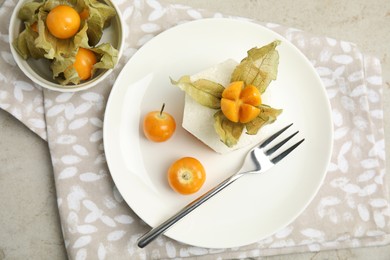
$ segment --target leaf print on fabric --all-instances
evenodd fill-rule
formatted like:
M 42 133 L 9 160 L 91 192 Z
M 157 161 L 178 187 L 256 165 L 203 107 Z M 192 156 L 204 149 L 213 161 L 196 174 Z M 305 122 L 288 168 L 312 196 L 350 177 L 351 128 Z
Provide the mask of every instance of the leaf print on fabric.
M 85 102 L 76 107 L 74 112 L 76 115 L 80 115 L 85 113 L 89 111 L 92 107 L 92 104 L 87 102 Z
M 348 111 L 352 113 L 355 111 L 356 107 L 356 105 L 353 99 L 349 97 L 345 96 L 344 95 L 341 99 L 341 103 L 344 108 Z
M 65 168 L 59 173 L 58 178 L 59 180 L 64 179 L 70 178 L 76 175 L 78 171 L 79 170 L 75 167 L 68 167 L 66 168 Z
M 83 200 L 82 204 L 83 202 L 83 204 L 88 210 L 96 212 L 100 212 L 100 211 L 97 206 L 93 201 L 89 200 Z
M 88 139 L 92 142 L 97 142 L 102 140 L 103 138 L 103 131 L 101 130 L 99 130 L 91 134 L 90 138 Z
M 102 128 L 103 126 L 103 122 L 100 118 L 94 117 L 93 117 L 89 119 L 90 123 L 95 126 L 99 128 Z
M 359 193 L 359 196 L 369 196 L 373 194 L 377 191 L 377 184 L 373 183 L 374 184 L 370 184 L 362 188 Z
M 94 233 L 98 231 L 97 227 L 93 225 L 89 225 L 87 224 L 85 225 L 81 225 L 77 226 L 77 232 L 81 234 L 89 234 Z
M 138 40 L 137 45 L 138 46 L 142 46 L 150 40 L 156 35 L 153 34 L 146 34 Z
M 346 136 L 350 130 L 350 128 L 348 127 L 341 127 L 334 130 L 334 139 L 337 140 L 342 138 Z
M 110 227 L 115 227 L 117 226 L 114 220 L 110 217 L 105 215 L 106 216 L 101 216 L 100 218 L 103 223 Z
M 269 247 L 272 248 L 276 248 L 276 249 L 278 248 L 291 247 L 295 245 L 295 243 L 292 239 L 289 239 L 285 240 L 280 240 L 272 243 Z
M 186 248 L 188 249 L 188 253 L 191 255 L 197 256 L 204 255 L 208 253 L 208 250 L 204 248 L 190 246 L 190 247 Z
M 64 111 L 65 117 L 67 120 L 68 121 L 73 120 L 75 116 L 75 109 L 74 105 L 70 103 L 66 103 L 65 105 L 65 109 Z
M 337 40 L 329 37 L 325 37 L 326 41 L 326 43 L 330 45 L 331 46 L 335 46 L 337 44 Z
M 103 260 L 106 259 L 107 251 L 103 244 L 104 243 L 100 243 L 98 249 L 98 258 L 99 260 Z
M 366 86 L 364 85 L 358 85 L 360 86 L 355 87 L 350 94 L 351 97 L 357 97 L 362 96 L 366 94 Z
M 134 219 L 129 215 L 117 215 L 119 216 L 115 216 L 114 219 L 117 222 L 123 224 L 130 224 L 134 222 Z
M 44 129 L 46 126 L 46 124 L 44 120 L 36 118 L 32 118 L 27 121 L 31 124 L 30 125 L 36 128 Z
M 81 201 L 86 197 L 86 193 L 84 189 L 82 187 L 78 186 L 73 186 L 70 188 L 70 192 L 67 196 L 67 204 L 68 208 L 77 212 L 80 211 Z
M 203 18 L 201 13 L 197 11 L 194 9 L 189 9 L 187 12 L 187 13 L 191 18 L 195 19 L 199 19 Z
M 326 49 L 325 49 L 321 51 L 319 59 L 320 62 L 327 62 L 331 59 L 332 55 L 332 52 L 330 50 Z
M 98 174 L 90 172 L 86 172 L 88 173 L 84 173 L 80 174 L 80 180 L 84 182 L 93 182 L 99 180 L 107 175 L 103 174 Z
M 377 208 L 381 208 L 390 206 L 388 205 L 388 201 L 383 198 L 378 198 L 376 199 L 371 199 L 369 203 L 372 207 Z
M 176 249 L 174 245 L 173 246 L 172 242 L 168 241 L 167 243 L 166 241 L 165 247 L 167 254 L 168 257 L 171 258 L 175 258 L 177 253 L 176 254 Z
M 147 33 L 153 33 L 158 32 L 162 29 L 161 28 L 158 24 L 152 23 L 145 23 L 147 24 L 143 24 L 141 27 L 142 30 Z
M 22 102 L 23 102 L 23 100 L 24 98 L 22 89 L 15 87 L 14 90 L 14 96 L 17 101 Z
M 73 145 L 72 148 L 78 155 L 83 156 L 87 156 L 89 155 L 88 151 L 84 146 L 76 144 L 77 145 Z
M 354 116 L 353 119 L 353 123 L 356 127 L 357 128 L 362 131 L 363 131 L 369 126 L 369 122 L 364 118 L 360 116 Z
M 1 58 L 9 65 L 15 67 L 13 66 L 17 66 L 16 65 L 15 61 L 11 53 L 10 52 L 2 51 L 1 52 Z
M 347 172 L 349 168 L 349 165 L 348 160 L 347 160 L 345 155 L 349 152 L 352 146 L 352 142 L 345 142 L 347 143 L 343 144 L 339 152 L 337 159 L 338 164 L 338 168 L 339 168 L 341 172 Z
M 326 76 L 330 76 L 334 73 L 333 72 L 330 68 L 326 67 L 317 67 L 315 68 L 317 72 L 320 77 Z
M 77 142 L 77 137 L 74 135 L 59 135 L 55 141 L 56 144 L 73 144 Z
M 61 161 L 66 165 L 73 165 L 81 162 L 82 161 L 80 157 L 73 155 L 66 155 L 62 157 L 61 156 Z
M 284 238 L 290 235 L 294 229 L 293 226 L 288 226 L 284 228 L 276 233 L 275 232 L 275 237 L 280 239 L 283 238 Z
M 374 211 L 373 217 L 374 221 L 378 228 L 384 228 L 386 225 L 386 221 L 384 216 L 381 212 L 377 211 Z
M 345 185 L 340 188 L 345 192 L 349 194 L 353 194 L 361 192 L 360 191 L 360 187 L 358 185 L 351 183 L 349 183 Z
M 352 48 L 352 43 L 344 41 L 340 41 L 340 45 L 343 51 L 347 53 L 351 52 Z
M 88 93 L 81 94 L 81 98 L 87 101 L 98 103 L 101 103 L 103 100 L 104 99 L 103 96 L 97 93 L 91 92 L 86 92 Z
M 163 8 L 161 4 L 158 1 L 154 0 L 146 0 L 146 3 L 147 5 L 155 10 L 161 10 Z
M 74 130 L 79 129 L 83 127 L 88 123 L 89 119 L 86 117 L 82 118 L 76 119 L 69 123 L 71 124 L 68 125 L 68 129 L 70 130 Z
M 122 10 L 122 14 L 123 20 L 127 20 L 128 19 L 133 15 L 134 11 L 134 7 L 132 6 L 128 8 L 127 8 L 124 10 Z M 125 23 L 124 31 L 124 35 L 128 35 L 129 34 L 128 30 L 130 29 L 128 27 Z M 153 20 L 149 19 L 147 20 L 151 21 Z
M 338 127 L 342 126 L 344 122 L 343 117 L 343 116 L 340 112 L 339 110 L 335 109 L 333 109 L 332 113 L 333 121 L 334 125 Z
M 51 117 L 57 116 L 59 114 L 65 110 L 65 105 L 63 104 L 58 104 L 60 105 L 55 105 L 49 109 L 47 111 L 46 116 Z
M 364 111 L 369 112 L 370 108 L 370 106 L 366 96 L 363 96 L 359 98 L 359 102 L 358 104 L 361 110 Z
M 92 223 L 99 219 L 101 215 L 101 212 L 99 211 L 92 211 L 86 215 L 85 220 L 84 218 L 85 223 Z
M 113 191 L 113 195 L 116 201 L 120 203 L 124 201 L 123 197 L 122 196 L 115 185 L 114 185 L 113 189 L 112 193 Z
M 341 203 L 341 200 L 338 198 L 333 196 L 329 196 L 321 199 L 320 203 L 317 207 L 317 211 L 320 217 L 322 218 L 326 216 L 328 214 L 330 214 L 328 208 L 331 207 L 332 207 Z
M 11 111 L 11 115 L 13 115 L 17 119 L 21 120 L 22 118 L 22 110 L 18 108 L 12 108 Z
M 324 236 L 324 232 L 321 231 L 317 229 L 311 228 L 306 228 L 308 229 L 304 229 L 300 231 L 300 233 L 307 237 L 312 238 L 322 238 Z
M 152 11 L 148 17 L 148 21 L 151 21 L 152 22 L 157 20 L 164 16 L 166 12 L 166 9 L 165 9 L 159 8 L 161 9 L 156 9 Z
M 370 114 L 373 118 L 383 120 L 384 117 L 382 116 L 384 115 L 383 110 L 381 110 L 377 109 L 379 110 L 374 110 L 370 111 Z
M 23 91 L 32 91 L 34 88 L 31 84 L 23 81 L 16 81 L 14 84 L 14 96 L 17 101 L 22 102 L 23 102 L 24 98 L 24 94 Z
M 89 235 L 85 235 L 87 236 L 82 236 L 76 240 L 76 241 L 73 246 L 73 248 L 79 248 L 83 247 L 87 245 L 91 242 L 91 236 Z
M 358 213 L 361 219 L 366 222 L 370 220 L 370 213 L 366 206 L 362 204 L 359 204 L 357 207 Z
M 349 64 L 353 62 L 353 58 L 350 55 L 344 54 L 340 55 L 336 55 L 332 57 L 332 60 L 336 62 L 337 63 L 341 64 L 345 64 L 345 65 Z
M 68 230 L 72 233 L 76 233 L 77 231 L 78 220 L 78 216 L 75 211 L 70 211 L 67 217 L 66 221 L 68 225 Z
M 77 250 L 75 260 L 83 260 L 87 259 L 87 250 L 84 248 Z
M 375 183 L 380 184 L 378 185 L 383 185 L 384 183 L 384 178 L 386 171 L 384 170 L 382 171 L 381 171 L 379 175 L 375 177 Z
M 348 76 L 348 81 L 353 82 L 355 82 L 360 81 L 364 79 L 364 75 L 363 71 L 356 71 Z M 355 92 L 359 92 L 359 95 L 366 94 L 366 89 L 365 85 L 361 85 L 359 86 L 352 91 Z M 356 96 L 356 94 L 352 96 Z M 362 92 L 363 91 L 365 92 Z
M 366 171 L 359 175 L 357 181 L 360 182 L 365 182 L 371 180 L 376 174 L 377 173 L 373 170 L 370 170 Z
M 362 160 L 360 164 L 361 164 L 363 168 L 368 169 L 377 168 L 379 165 L 379 163 L 377 159 L 369 158 L 371 159 Z
M 108 209 L 116 209 L 114 208 L 118 207 L 118 203 L 116 202 L 114 198 L 108 195 L 104 197 L 103 202 L 104 206 Z M 115 217 L 114 218 L 115 220 Z
M 99 154 L 98 156 L 97 154 L 95 161 L 94 159 L 94 164 L 101 164 L 106 162 L 106 158 L 104 154 Z M 104 149 L 100 149 L 98 150 L 102 150 Z
M 380 86 L 384 83 L 383 82 L 382 77 L 378 75 L 373 75 L 375 76 L 370 76 L 366 78 L 367 82 L 370 84 Z
M 107 235 L 107 240 L 110 241 L 116 241 L 122 238 L 126 233 L 124 230 L 117 230 L 112 232 Z
M 71 92 L 68 92 L 60 94 L 55 98 L 55 100 L 58 104 L 59 103 L 64 103 L 69 101 L 74 95 L 75 94 Z

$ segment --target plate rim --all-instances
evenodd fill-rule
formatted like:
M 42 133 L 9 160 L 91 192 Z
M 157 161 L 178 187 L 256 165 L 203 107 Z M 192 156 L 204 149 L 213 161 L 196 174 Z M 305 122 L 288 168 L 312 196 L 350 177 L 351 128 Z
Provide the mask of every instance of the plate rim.
M 326 99 L 327 109 L 326 108 L 330 123 L 333 122 L 331 110 L 331 104 L 326 92 L 326 89 L 320 77 L 312 64 L 306 56 L 290 41 L 283 36 L 262 25 L 250 20 L 245 19 L 223 18 L 204 18 L 196 20 L 188 21 L 174 26 L 158 34 L 138 49 L 136 53 L 129 59 L 121 70 L 114 84 L 108 99 L 104 116 L 105 119 L 108 114 L 112 103 L 112 94 L 115 89 L 119 88 L 117 83 L 124 73 L 125 67 L 132 62 L 133 58 L 142 55 L 142 50 L 148 46 L 150 42 L 158 40 L 163 35 L 182 26 L 188 26 L 189 24 L 200 23 L 206 23 L 210 21 L 214 22 L 219 21 L 223 22 L 225 21 L 237 23 L 241 23 L 244 25 L 249 25 L 258 27 L 269 32 L 285 42 L 289 43 L 290 47 L 294 48 L 296 52 L 300 54 L 301 58 L 308 64 L 321 86 L 320 90 Z M 330 141 L 326 161 L 327 161 L 324 173 L 322 173 L 319 183 L 315 190 L 307 201 L 305 205 L 303 205 L 296 215 L 292 217 L 290 221 L 280 228 L 282 228 L 291 223 L 299 216 L 300 216 L 312 201 L 319 191 L 322 186 L 326 176 L 330 161 L 333 152 L 334 124 L 329 124 L 330 128 L 329 137 Z M 195 246 L 199 246 L 209 248 L 222 248 L 219 247 L 195 244 L 179 240 L 175 236 L 164 234 L 167 236 L 180 242 Z M 107 132 L 107 125 L 103 122 L 103 142 L 105 143 Z M 115 177 L 111 172 L 109 159 L 107 157 L 107 164 L 115 184 L 117 184 L 117 181 Z M 137 211 L 133 210 L 136 215 L 150 226 L 153 226 L 141 217 Z M 257 241 L 252 241 L 236 246 L 243 246 Z M 127 205 L 131 208 L 130 203 L 124 198 Z M 261 237 L 257 240 L 263 239 Z M 118 191 L 120 191 L 118 186 Z

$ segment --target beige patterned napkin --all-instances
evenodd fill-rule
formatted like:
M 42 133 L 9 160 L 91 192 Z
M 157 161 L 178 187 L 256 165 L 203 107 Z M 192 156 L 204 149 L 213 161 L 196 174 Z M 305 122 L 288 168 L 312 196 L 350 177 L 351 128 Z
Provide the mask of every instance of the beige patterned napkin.
M 178 5 L 168 5 L 156 0 L 116 0 L 125 20 L 126 45 L 122 59 L 112 75 L 97 87 L 79 93 L 59 93 L 40 88 L 23 75 L 16 65 L 10 52 L 8 40 L 8 22 L 0 23 L 0 107 L 10 113 L 48 142 L 54 169 L 58 203 L 66 249 L 71 259 L 149 259 L 198 257 L 198 259 L 221 259 L 251 257 L 340 248 L 380 245 L 390 243 L 390 212 L 388 192 L 385 183 L 385 160 L 382 97 L 381 67 L 378 59 L 363 55 L 354 44 L 325 37 L 311 35 L 301 31 L 272 24 L 262 24 L 281 34 L 298 47 L 311 61 L 324 83 L 331 103 L 334 122 L 334 151 L 325 181 L 318 194 L 306 210 L 292 223 L 272 236 L 253 244 L 241 248 L 215 249 L 199 248 L 182 244 L 163 236 L 145 249 L 139 249 L 136 245 L 137 238 L 149 229 L 125 203 L 111 179 L 105 160 L 102 136 L 103 116 L 106 102 L 115 79 L 123 66 L 140 47 L 154 36 L 166 29 L 186 21 L 208 17 L 222 17 L 222 14 L 215 14 Z M 8 21 L 17 0 L 7 0 L 0 9 L 1 21 Z M 228 17 L 232 19 L 243 19 L 235 17 Z

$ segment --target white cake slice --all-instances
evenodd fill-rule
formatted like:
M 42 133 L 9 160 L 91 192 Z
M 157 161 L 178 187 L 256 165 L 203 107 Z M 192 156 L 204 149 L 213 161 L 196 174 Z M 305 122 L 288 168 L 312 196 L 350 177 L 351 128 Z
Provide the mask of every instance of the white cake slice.
M 230 148 L 225 145 L 220 139 L 214 128 L 214 120 L 213 115 L 218 111 L 201 105 L 196 102 L 187 94 L 185 96 L 185 104 L 182 127 L 185 129 L 216 152 L 224 154 L 237 149 L 258 143 L 261 139 L 260 135 L 248 135 L 244 132 L 241 136 L 239 141 L 235 146 Z M 230 59 L 191 76 L 191 81 L 195 81 L 198 79 L 207 79 L 218 83 L 226 87 L 230 82 L 231 75 L 234 69 L 239 64 L 235 61 Z

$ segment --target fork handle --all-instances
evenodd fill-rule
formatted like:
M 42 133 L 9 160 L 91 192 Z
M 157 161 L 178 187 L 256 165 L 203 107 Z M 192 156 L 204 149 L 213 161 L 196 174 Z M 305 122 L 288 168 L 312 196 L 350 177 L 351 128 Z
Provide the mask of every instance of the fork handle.
M 152 229 L 139 238 L 138 243 L 138 247 L 142 248 L 146 246 L 160 235 L 162 234 L 169 228 L 178 221 L 184 217 L 202 204 L 209 199 L 239 178 L 243 174 L 234 174 L 228 178 L 223 181 L 215 187 L 210 190 L 206 193 L 201 196 L 190 203 L 181 210 L 171 217 L 158 226 Z

